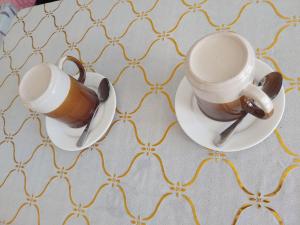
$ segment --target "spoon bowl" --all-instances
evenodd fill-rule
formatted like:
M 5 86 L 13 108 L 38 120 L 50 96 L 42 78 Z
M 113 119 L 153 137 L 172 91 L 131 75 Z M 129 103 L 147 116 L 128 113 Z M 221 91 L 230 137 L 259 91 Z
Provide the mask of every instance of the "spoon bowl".
M 258 86 L 262 86 L 262 90 L 273 100 L 278 94 L 279 93 L 282 86 L 283 79 L 281 74 L 278 72 L 271 72 L 262 79 L 258 84 Z M 243 96 L 241 100 L 243 110 L 247 113 L 249 113 L 261 119 L 266 119 L 273 115 L 273 111 L 267 114 L 261 109 L 250 99 Z
M 107 78 L 103 78 L 105 79 L 102 79 L 98 87 L 98 92 L 99 96 L 98 96 L 100 104 L 99 102 L 100 105 L 101 102 L 105 102 L 108 99 L 109 95 L 110 87 L 109 82 Z

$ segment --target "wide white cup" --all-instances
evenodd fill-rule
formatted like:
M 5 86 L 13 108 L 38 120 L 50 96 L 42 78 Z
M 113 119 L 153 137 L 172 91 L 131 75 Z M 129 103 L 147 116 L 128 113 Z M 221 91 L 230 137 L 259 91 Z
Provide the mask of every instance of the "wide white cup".
M 259 87 L 254 84 L 255 56 L 254 50 L 248 41 L 238 34 L 231 32 L 218 32 L 206 36 L 195 43 L 191 48 L 187 56 L 187 60 L 185 64 L 186 77 L 193 88 L 199 108 L 203 111 L 204 114 L 213 119 L 221 121 L 227 121 L 234 120 L 240 117 L 242 112 L 241 101 L 242 96 L 252 99 L 259 105 L 266 115 L 271 116 L 273 111 L 273 105 L 272 101 Z

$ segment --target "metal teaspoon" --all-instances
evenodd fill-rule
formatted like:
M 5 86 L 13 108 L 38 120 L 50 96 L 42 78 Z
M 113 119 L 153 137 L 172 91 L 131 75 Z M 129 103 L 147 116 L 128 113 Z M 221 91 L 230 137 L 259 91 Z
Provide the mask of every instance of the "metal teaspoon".
M 105 79 L 102 79 L 98 87 L 98 93 L 99 103 L 93 114 L 92 118 L 90 119 L 81 135 L 78 140 L 76 144 L 79 147 L 83 146 L 90 132 L 90 126 L 101 105 L 107 100 L 109 96 L 110 88 L 109 82 L 107 78 L 103 78 Z

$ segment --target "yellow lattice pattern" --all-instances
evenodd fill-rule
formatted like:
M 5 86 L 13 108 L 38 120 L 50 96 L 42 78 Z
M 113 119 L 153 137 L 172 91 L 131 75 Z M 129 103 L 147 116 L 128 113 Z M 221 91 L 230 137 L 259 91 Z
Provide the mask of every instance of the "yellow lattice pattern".
M 175 91 L 169 91 L 169 85 L 179 84 L 173 81 L 181 75 L 180 70 L 185 59 L 187 48 L 193 42 L 188 42 L 184 48 L 178 40 L 180 36 L 194 36 L 183 32 L 182 27 L 186 28 L 189 24 L 184 22 L 190 15 L 200 15 L 206 24 L 204 30 L 211 31 L 229 30 L 238 31 L 238 24 L 254 5 L 258 9 L 263 8 L 272 12 L 272 19 L 276 24 L 269 30 L 276 30 L 264 47 L 256 47 L 257 57 L 269 63 L 284 74 L 287 98 L 300 90 L 300 78 L 284 69 L 273 53 L 282 37 L 293 29 L 300 35 L 299 25 L 300 19 L 299 15 L 287 15 L 281 11 L 280 4 L 289 4 L 271 0 L 235 1 L 236 10 L 230 22 L 220 23 L 211 15 L 212 9 L 205 8 L 212 0 L 197 1 L 187 0 L 168 1 L 162 0 L 144 1 L 148 9 L 140 10 L 142 1 L 133 0 L 107 1 L 111 6 L 101 10 L 103 0 L 65 0 L 53 4 L 21 12 L 12 27 L 2 50 L 3 54 L 0 59 L 1 67 L 0 89 L 1 93 L 1 113 L 3 133 L 0 137 L 0 151 L 9 151 L 6 157 L 1 156 L 0 161 L 8 161 L 12 158 L 12 164 L 5 175 L 1 170 L 0 192 L 7 186 L 10 180 L 21 179 L 23 183 L 20 189 L 24 196 L 24 201 L 16 206 L 13 212 L 7 210 L 6 217 L 0 219 L 0 224 L 14 224 L 25 208 L 33 207 L 32 215 L 36 224 L 42 224 L 46 209 L 42 209 L 41 202 L 47 192 L 57 180 L 61 180 L 61 186 L 67 186 L 65 197 L 70 205 L 69 210 L 60 224 L 67 224 L 75 218 L 82 219 L 82 223 L 91 224 L 89 209 L 93 208 L 97 202 L 101 202 L 101 193 L 112 189 L 121 195 L 124 220 L 122 224 L 147 224 L 157 217 L 165 201 L 172 196 L 188 205 L 189 214 L 184 216 L 193 218 L 194 224 L 203 224 L 202 219 L 205 215 L 200 214 L 195 202 L 201 200 L 193 198 L 188 191 L 197 183 L 205 165 L 215 162 L 223 164 L 229 168 L 235 179 L 235 185 L 240 188 L 246 200 L 236 211 L 230 223 L 237 224 L 242 214 L 254 206 L 260 209 L 266 209 L 278 224 L 285 224 L 283 217 L 272 205 L 272 199 L 283 189 L 287 176 L 300 166 L 300 156 L 295 146 L 291 147 L 285 140 L 280 128 L 275 131 L 277 151 L 281 151 L 291 161 L 283 170 L 271 192 L 265 193 L 247 188 L 246 183 L 240 173 L 239 169 L 228 154 L 219 153 L 199 148 L 205 154 L 199 159 L 195 159 L 198 163 L 192 173 L 186 174 L 190 178 L 185 181 L 173 180 L 166 167 L 166 161 L 161 154 L 163 146 L 171 132 L 178 127 L 175 117 L 173 95 Z M 21 105 L 16 91 L 22 74 L 34 64 L 46 61 L 57 61 L 63 54 L 72 54 L 81 59 L 87 69 L 91 71 L 101 70 L 99 63 L 110 49 L 118 49 L 118 55 L 110 60 L 111 66 L 119 60 L 124 64 L 109 76 L 118 91 L 117 86 L 130 76 L 131 68 L 138 73 L 143 83 L 139 90 L 143 92 L 133 108 L 128 110 L 124 102 L 118 103 L 116 116 L 107 134 L 92 147 L 77 153 L 71 153 L 64 158 L 74 159 L 71 163 L 59 162 L 58 155 L 63 154 L 51 142 L 45 133 L 42 116 L 34 112 L 29 112 L 22 108 L 24 118 L 15 117 L 16 105 Z M 160 175 L 158 179 L 162 179 L 166 188 L 154 204 L 151 211 L 138 213 L 130 207 L 131 200 L 124 186 L 126 178 L 130 175 L 142 157 L 149 157 L 158 164 Z M 100 166 L 94 169 L 103 181 L 97 186 L 96 190 L 84 204 L 78 201 L 73 192 L 76 187 L 69 176 L 74 171 L 84 155 L 95 153 Z M 151 97 L 162 99 L 164 111 L 171 111 L 168 123 L 153 135 L 160 138 L 153 142 L 146 138 L 137 121 L 142 109 Z M 122 139 L 126 132 L 131 132 L 139 149 L 136 153 L 132 150 L 128 164 L 123 172 L 116 173 L 107 167 L 110 150 L 105 144 L 106 140 Z M 177 61 L 161 82 L 157 82 L 155 77 L 150 75 L 151 69 L 146 69 L 144 61 L 160 43 L 171 44 Z M 51 154 L 52 175 L 47 176 L 47 180 L 39 190 L 30 191 L 28 187 L 28 167 L 41 151 L 46 151 Z M 148 43 L 136 43 L 136 48 L 144 53 L 137 57 L 132 57 L 132 49 L 126 46 L 124 39 L 134 29 L 139 34 L 148 31 Z M 128 17 L 114 21 L 113 26 L 122 30 L 120 34 L 114 36 L 108 22 L 116 10 L 125 9 Z M 163 5 L 165 7 L 164 14 L 171 26 L 162 31 L 159 20 L 155 20 L 152 13 Z M 94 30 L 100 33 L 96 41 L 88 51 L 94 58 L 87 61 L 85 41 Z M 69 26 L 74 29 L 78 26 L 77 39 L 71 36 Z M 126 129 L 118 128 L 120 132 L 117 136 L 113 134 L 113 130 L 125 123 Z M 31 143 L 32 138 L 36 147 L 29 149 L 26 140 Z M 22 151 L 28 152 L 27 158 L 19 160 Z M 7 127 L 11 120 L 18 124 L 12 129 Z M 54 43 L 57 37 L 64 37 L 57 47 Z M 136 25 L 142 21 L 147 30 L 142 30 Z M 173 15 L 172 7 L 180 8 L 178 15 Z M 121 156 L 124 147 L 121 143 L 117 148 Z M 165 66 L 156 61 L 155 67 Z M 142 121 L 148 121 L 147 116 L 142 116 Z M 37 36 L 43 39 L 42 44 L 37 40 Z M 83 21 L 84 28 L 76 23 Z M 40 162 L 49 159 L 39 157 Z M 146 123 L 149 127 L 158 125 Z M 25 136 L 20 142 L 19 135 Z M 105 224 L 99 220 L 96 224 Z M 22 178 L 15 178 L 16 173 Z M 7 208 L 0 208 L 3 213 Z M 103 10 L 101 17 L 97 15 Z M 293 210 L 299 213 L 299 208 Z M 48 20 L 50 26 L 46 26 Z M 43 30 L 43 26 L 48 28 Z

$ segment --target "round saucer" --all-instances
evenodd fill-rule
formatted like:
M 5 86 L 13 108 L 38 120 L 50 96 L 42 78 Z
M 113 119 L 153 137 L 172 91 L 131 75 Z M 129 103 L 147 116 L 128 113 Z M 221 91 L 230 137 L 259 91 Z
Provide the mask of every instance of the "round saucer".
M 222 146 L 217 147 L 213 143 L 213 138 L 234 122 L 221 122 L 215 121 L 205 116 L 201 111 L 196 104 L 191 85 L 190 84 L 185 77 L 184 77 L 178 87 L 175 99 L 175 109 L 177 118 L 180 125 L 186 134 L 194 141 L 202 146 L 213 150 L 227 152 L 238 151 L 247 149 L 261 142 L 271 134 L 278 125 L 283 115 L 285 104 L 285 95 L 283 87 L 277 97 L 273 100 L 274 108 L 274 113 L 271 118 L 264 120 L 257 119 L 251 115 L 247 115 L 230 139 Z M 265 75 L 273 71 L 271 67 L 257 58 L 254 74 L 256 80 L 260 80 Z
M 81 150 L 90 146 L 98 140 L 105 134 L 109 127 L 114 117 L 116 106 L 116 96 L 115 91 L 112 85 L 110 83 L 110 93 L 109 97 L 106 102 L 101 105 L 95 117 L 90 129 L 90 133 L 85 143 L 82 147 L 77 147 L 76 143 L 79 138 L 85 127 L 77 128 L 71 128 L 65 124 L 49 117 L 46 117 L 46 130 L 51 141 L 58 147 L 64 150 L 71 151 L 76 151 Z M 91 72 L 87 72 L 86 77 L 85 85 L 90 88 L 97 92 L 98 85 L 104 76 L 100 74 Z

